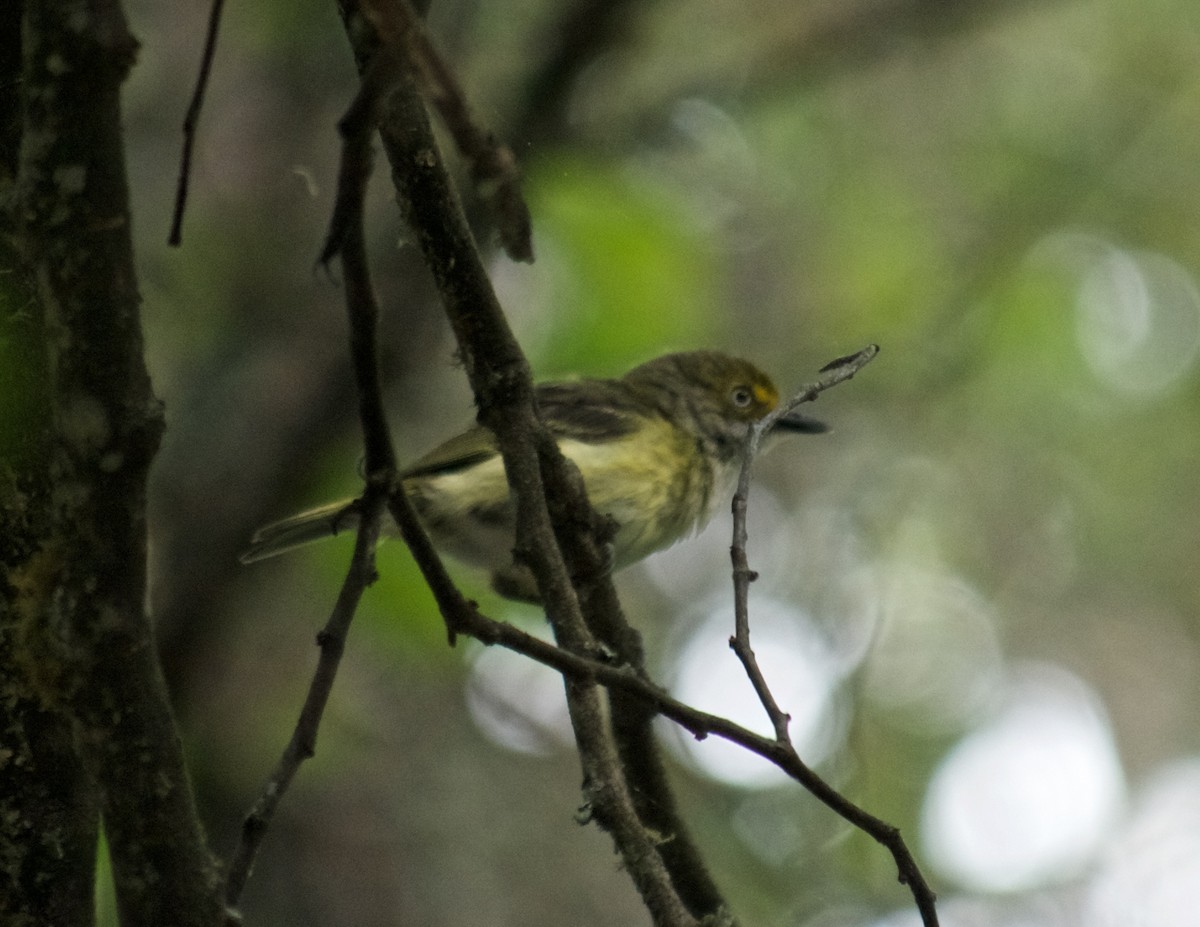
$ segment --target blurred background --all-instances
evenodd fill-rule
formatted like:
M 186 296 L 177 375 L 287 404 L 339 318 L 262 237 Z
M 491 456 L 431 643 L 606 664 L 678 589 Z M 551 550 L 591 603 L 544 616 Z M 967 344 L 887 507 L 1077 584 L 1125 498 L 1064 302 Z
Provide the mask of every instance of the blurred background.
M 943 923 L 957 927 L 1191 927 L 1200 875 L 1200 507 L 1197 502 L 1200 317 L 1200 8 L 1186 0 L 939 0 L 512 1 L 438 0 L 430 24 L 482 119 L 518 152 L 535 221 L 535 265 L 490 258 L 497 288 L 539 376 L 614 374 L 666 350 L 711 346 L 748 356 L 791 389 L 833 357 L 878 341 L 881 357 L 810 409 L 835 431 L 787 444 L 760 463 L 750 505 L 753 639 L 803 755 L 854 800 L 903 828 L 940 893 Z M 340 118 L 357 78 L 332 2 L 228 4 L 198 144 L 182 250 L 165 246 L 183 121 L 200 54 L 206 9 L 129 0 L 128 11 L 143 48 L 125 102 L 149 360 L 170 424 L 153 482 L 153 601 L 163 655 L 214 846 L 224 854 L 292 730 L 350 548 L 342 540 L 243 569 L 235 557 L 258 524 L 357 490 L 360 451 L 338 278 L 313 267 L 332 204 Z M 244 900 L 248 925 L 623 925 L 649 923 L 604 834 L 574 822 L 581 779 L 554 674 L 463 640 L 452 650 L 403 545 L 390 543 L 356 623 L 317 749 L 281 806 Z M 722 887 L 747 925 L 907 927 L 918 922 L 887 854 L 761 762 L 715 741 L 695 742 L 662 725 L 683 804 Z M 682 698 L 768 731 L 726 642 L 732 625 L 728 517 L 704 534 L 620 575 L 618 586 L 660 677 Z M 473 417 L 450 335 L 394 207 L 381 157 L 370 217 L 392 420 L 402 459 L 412 459 Z M 501 602 L 469 571 L 461 581 L 491 615 L 542 630 L 539 612 Z

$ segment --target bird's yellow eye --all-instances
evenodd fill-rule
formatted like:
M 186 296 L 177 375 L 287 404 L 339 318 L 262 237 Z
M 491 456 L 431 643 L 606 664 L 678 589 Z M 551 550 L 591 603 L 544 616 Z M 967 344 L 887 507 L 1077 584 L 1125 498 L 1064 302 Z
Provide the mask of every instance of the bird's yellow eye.
M 754 400 L 754 394 L 751 388 L 747 386 L 737 386 L 731 392 L 731 399 L 734 405 L 739 408 L 746 408 L 750 406 Z

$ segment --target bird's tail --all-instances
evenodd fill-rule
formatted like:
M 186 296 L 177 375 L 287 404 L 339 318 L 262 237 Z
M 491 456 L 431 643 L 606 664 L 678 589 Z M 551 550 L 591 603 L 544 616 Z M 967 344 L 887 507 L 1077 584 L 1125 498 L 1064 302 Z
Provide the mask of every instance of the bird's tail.
M 306 511 L 260 528 L 252 537 L 250 547 L 239 556 L 241 563 L 246 564 L 269 558 L 309 543 L 333 536 L 356 527 L 359 521 L 357 500 L 343 500 Z

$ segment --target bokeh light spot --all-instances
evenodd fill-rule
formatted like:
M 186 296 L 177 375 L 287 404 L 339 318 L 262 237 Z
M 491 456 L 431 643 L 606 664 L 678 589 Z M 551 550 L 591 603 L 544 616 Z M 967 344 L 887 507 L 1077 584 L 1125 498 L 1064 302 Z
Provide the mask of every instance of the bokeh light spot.
M 555 671 L 524 656 L 500 647 L 476 646 L 471 660 L 466 689 L 466 702 L 471 718 L 486 737 L 499 745 L 516 752 L 544 755 L 573 742 L 561 676 Z
M 1036 247 L 1033 253 L 1065 268 L 1075 282 L 1076 337 L 1083 357 L 1094 375 L 1115 392 L 1130 398 L 1153 398 L 1175 388 L 1194 367 L 1200 348 L 1200 291 L 1190 273 L 1176 261 L 1160 253 L 1121 248 L 1098 236 L 1071 230 L 1051 234 Z
M 1005 702 L 993 720 L 966 737 L 946 756 L 932 778 L 922 816 L 922 834 L 932 861 L 942 872 L 967 888 L 989 891 L 1020 891 L 1074 876 L 1091 857 L 1114 820 L 1123 799 L 1123 778 L 1108 724 L 1096 696 L 1081 680 L 1060 668 L 1038 664 L 1026 666 L 1012 678 Z
M 893 714 L 903 716 L 910 725 L 931 731 L 961 729 L 991 701 L 999 684 L 1002 660 L 990 609 L 980 595 L 960 578 L 935 570 L 889 563 L 874 571 L 863 571 L 862 582 L 880 609 L 877 636 L 866 661 L 865 690 L 870 698 Z
M 751 600 L 751 641 L 760 667 L 780 707 L 791 716 L 790 732 L 798 752 L 811 765 L 823 761 L 835 747 L 841 732 L 835 710 L 834 691 L 840 676 L 839 663 L 830 653 L 820 630 L 807 614 L 781 601 Z M 770 724 L 742 666 L 727 644 L 733 629 L 733 603 L 722 599 L 710 609 L 709 616 L 681 649 L 675 666 L 673 692 L 682 701 L 769 735 Z M 701 742 L 682 734 L 671 741 L 693 766 L 715 779 L 748 787 L 766 787 L 786 780 L 778 768 L 741 747 L 712 736 Z
M 1174 763 L 1149 781 L 1141 792 L 1127 827 L 1115 838 L 1089 892 L 1087 922 L 1095 927 L 1193 927 L 1197 922 L 1196 890 L 1200 885 L 1200 757 Z
M 1087 267 L 1081 279 L 1077 297 L 1078 336 L 1085 358 L 1097 376 L 1122 393 L 1141 396 L 1157 395 L 1172 387 L 1193 365 L 1200 343 L 1200 293 L 1187 271 L 1174 261 L 1160 254 L 1110 249 Z

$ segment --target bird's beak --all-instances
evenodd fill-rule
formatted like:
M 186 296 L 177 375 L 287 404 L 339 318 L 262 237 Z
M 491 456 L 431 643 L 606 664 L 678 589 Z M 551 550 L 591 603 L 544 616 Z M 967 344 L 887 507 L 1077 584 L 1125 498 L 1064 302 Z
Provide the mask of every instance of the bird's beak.
M 804 416 L 794 410 L 781 417 L 776 421 L 772 430 L 774 432 L 789 432 L 809 434 L 816 434 L 828 432 L 831 428 L 823 422 Z

